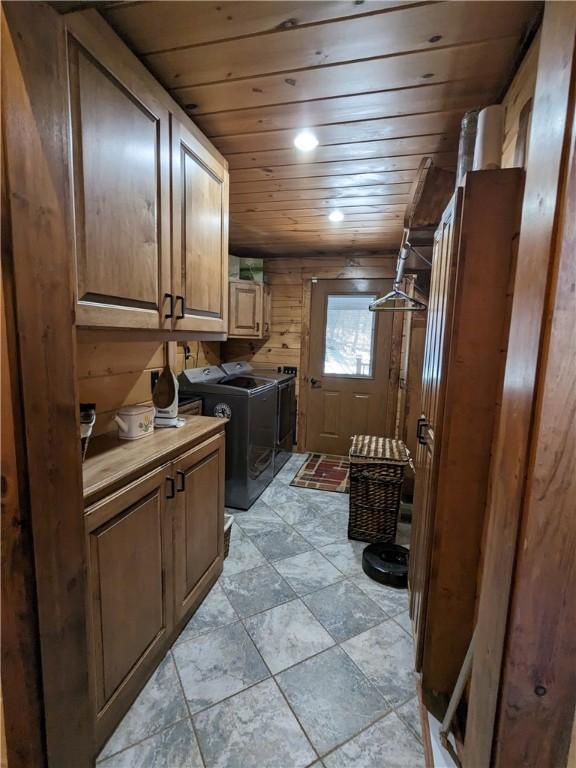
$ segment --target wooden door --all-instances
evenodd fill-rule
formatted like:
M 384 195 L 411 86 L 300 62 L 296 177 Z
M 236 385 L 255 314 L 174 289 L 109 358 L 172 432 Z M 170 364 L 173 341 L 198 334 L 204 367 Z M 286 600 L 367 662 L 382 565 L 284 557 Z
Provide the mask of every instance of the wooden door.
M 418 424 L 418 443 L 415 461 L 416 474 L 412 531 L 409 583 L 411 594 L 410 614 L 413 622 L 416 647 L 416 668 L 421 669 L 426 607 L 426 589 L 430 564 L 431 542 L 433 526 L 433 502 L 436 479 L 434 471 L 434 451 L 440 440 L 444 393 L 443 366 L 448 347 L 453 310 L 453 299 L 456 271 L 456 260 L 462 201 L 462 192 L 460 188 L 443 216 L 435 235 L 422 381 L 421 415 Z
M 176 621 L 189 613 L 198 604 L 206 589 L 214 580 L 215 572 L 221 568 L 223 552 L 224 504 L 224 435 L 218 435 L 206 443 L 190 451 L 174 463 L 177 485 L 174 530 L 175 603 Z
M 228 304 L 227 288 L 228 268 L 228 171 L 183 124 L 173 118 L 172 127 L 174 281 L 176 295 L 174 327 L 182 330 L 226 333 Z
M 393 312 L 372 313 L 368 309 L 369 303 L 392 288 L 390 280 L 318 280 L 312 284 L 308 378 L 308 413 L 306 427 L 306 450 L 346 456 L 350 446 L 350 438 L 355 434 L 386 435 L 390 404 L 388 399 Z
M 263 283 L 239 280 L 230 282 L 229 321 L 229 336 L 248 337 L 260 337 L 262 326 Z
M 171 466 L 165 465 L 87 509 L 86 515 L 89 591 L 89 613 L 97 739 L 99 743 L 117 721 L 138 690 L 142 679 L 154 666 L 173 624 L 171 593 L 171 528 L 167 514 L 166 478 Z
M 108 46 L 80 17 L 69 21 L 68 49 L 74 206 L 77 305 L 76 320 L 78 325 L 123 328 L 169 328 L 168 310 L 171 287 L 170 264 L 169 113 L 161 101 L 124 56 L 124 50 Z

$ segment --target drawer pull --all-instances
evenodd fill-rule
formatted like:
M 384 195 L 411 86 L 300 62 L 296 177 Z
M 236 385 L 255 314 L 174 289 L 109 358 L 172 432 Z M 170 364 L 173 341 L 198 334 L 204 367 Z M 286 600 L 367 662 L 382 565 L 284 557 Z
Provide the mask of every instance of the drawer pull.
M 180 480 L 180 484 L 177 486 L 176 491 L 178 492 L 182 492 L 185 490 L 186 484 L 186 476 L 184 471 L 178 470 L 177 470 L 176 474 Z
M 164 298 L 169 300 L 169 312 L 164 315 L 165 319 L 170 319 L 174 317 L 174 295 L 171 293 L 165 293 Z
M 176 486 L 174 477 L 170 476 L 166 476 L 166 480 L 168 487 L 166 495 L 166 499 L 173 499 L 175 496 L 175 488 Z

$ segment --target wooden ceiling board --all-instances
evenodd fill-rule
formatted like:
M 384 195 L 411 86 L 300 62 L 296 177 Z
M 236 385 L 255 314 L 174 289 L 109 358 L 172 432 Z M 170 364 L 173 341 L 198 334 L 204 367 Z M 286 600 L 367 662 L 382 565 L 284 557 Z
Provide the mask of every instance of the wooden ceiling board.
M 434 49 L 388 57 L 270 75 L 227 82 L 171 89 L 172 95 L 193 115 L 197 112 L 227 111 L 233 108 L 244 108 L 348 95 L 362 92 L 381 91 L 385 85 L 387 89 L 412 87 L 425 83 L 444 82 L 453 79 L 471 79 L 481 71 L 488 77 L 496 76 L 505 77 L 517 45 L 515 36 L 450 48 Z M 195 104 L 197 109 L 190 109 L 189 104 Z
M 291 221 L 298 220 L 314 219 L 320 217 L 325 217 L 327 214 L 325 209 L 303 208 L 305 209 L 279 210 L 252 212 L 237 212 L 234 214 L 233 221 L 247 222 L 268 219 L 279 221 L 286 219 Z M 346 211 L 347 216 L 377 215 L 383 218 L 403 220 L 403 214 L 387 211 L 380 206 L 376 205 L 357 205 L 359 206 L 348 207 Z
M 230 168 L 231 252 L 241 255 L 318 256 L 341 254 L 355 258 L 396 251 L 401 242 L 404 212 L 419 163 L 428 156 L 440 167 L 454 170 L 461 119 L 466 110 L 496 102 L 511 79 L 529 28 L 533 27 L 543 5 L 538 2 L 426 2 L 363 0 L 270 0 L 222 2 L 165 2 L 100 3 L 99 10 L 226 157 Z M 314 131 L 320 144 L 313 152 L 298 152 L 292 144 L 297 131 L 305 128 Z M 328 213 L 337 206 L 346 214 L 343 223 L 329 223 Z
M 322 146 L 372 141 L 393 138 L 400 138 L 433 134 L 458 132 L 461 119 L 461 111 L 452 111 L 394 117 L 314 127 L 313 131 Z M 212 140 L 219 150 L 227 156 L 254 151 L 271 151 L 292 148 L 296 133 L 293 129 L 285 131 L 271 131 L 254 134 L 243 134 L 236 136 L 219 137 Z
M 322 125 L 422 113 L 439 111 L 466 110 L 472 105 L 483 106 L 490 104 L 499 88 L 499 78 L 494 76 L 487 78 L 476 78 L 438 83 L 430 85 L 424 84 L 409 88 L 373 92 L 293 103 L 288 110 L 284 104 L 278 105 L 203 114 L 201 118 L 203 129 L 210 138 L 275 130 L 299 129 Z M 198 120 L 198 114 L 193 110 L 188 111 Z
M 236 219 L 232 222 L 231 229 L 236 232 L 254 230 L 267 232 L 272 225 L 275 231 L 285 230 L 294 231 L 328 230 L 343 231 L 349 228 L 363 228 L 370 229 L 374 227 L 384 229 L 396 229 L 402 222 L 398 219 L 385 219 L 378 215 L 364 216 L 363 218 L 346 216 L 343 222 L 335 224 L 331 222 L 325 217 L 310 218 L 291 221 L 285 219 L 280 221 L 263 220 L 259 222 L 255 220 L 247 221 Z
M 329 162 L 253 168 L 237 169 L 231 171 L 231 179 L 233 183 L 251 181 L 295 179 L 300 180 L 310 177 L 317 178 L 327 176 L 361 175 L 365 173 L 374 174 L 382 174 L 392 171 L 417 171 L 421 160 L 426 156 L 430 156 L 441 167 L 452 168 L 456 166 L 457 152 L 445 152 L 443 153 L 430 153 L 426 155 L 410 155 L 395 157 L 389 157 L 349 160 Z
M 250 38 L 233 39 L 206 46 L 185 47 L 145 56 L 146 65 L 171 88 L 185 87 L 225 81 L 236 81 L 275 72 L 283 73 L 359 60 L 402 54 L 408 51 L 426 51 L 435 46 L 449 47 L 498 38 L 515 37 L 520 20 L 528 21 L 534 9 L 534 3 L 517 3 L 485 2 L 485 9 L 474 3 L 442 2 L 427 5 L 405 6 L 393 11 L 342 20 L 336 19 L 329 23 L 273 32 L 261 39 L 260 56 L 254 56 L 254 41 Z
M 386 197 L 388 204 L 403 204 L 408 202 L 408 194 L 400 195 L 390 194 L 387 185 L 381 186 L 363 186 L 339 189 L 287 190 L 289 191 L 242 194 L 230 194 L 230 205 L 242 204 L 248 205 L 253 202 L 258 203 L 283 201 L 288 203 L 313 200 L 320 201 L 324 200 L 335 201 L 342 198 L 381 197 Z
M 408 155 L 428 155 L 440 152 L 456 151 L 458 144 L 458 133 L 452 133 L 365 142 L 356 142 L 344 145 L 319 146 L 311 152 L 299 153 L 293 148 L 284 150 L 245 153 L 228 156 L 230 171 L 247 168 L 266 168 L 278 165 L 290 165 L 295 167 L 305 163 L 319 163 L 345 160 L 379 158 Z
M 388 197 L 351 197 L 349 198 L 334 198 L 310 200 L 306 203 L 307 207 L 329 209 L 333 207 L 344 208 L 351 206 L 366 205 L 377 205 L 389 211 L 400 212 L 404 212 L 406 204 L 406 202 L 399 204 L 387 202 Z M 302 201 L 297 200 L 293 201 L 282 201 L 264 202 L 240 203 L 230 202 L 230 212 L 235 213 L 255 211 L 263 211 L 280 210 L 289 211 L 302 207 Z
M 400 0 L 365 0 L 359 3 L 355 0 L 285 2 L 279 0 L 272 2 L 252 1 L 228 2 L 187 2 L 164 0 L 160 2 L 130 3 L 105 10 L 104 14 L 108 21 L 133 49 L 141 55 L 168 49 L 213 43 L 221 40 L 266 34 L 279 29 L 289 31 L 303 26 L 397 7 L 411 3 Z
M 308 177 L 296 179 L 276 180 L 271 180 L 255 182 L 233 182 L 231 190 L 234 194 L 314 189 L 327 189 L 382 185 L 386 185 L 388 194 L 404 194 L 410 191 L 411 183 L 416 177 L 416 171 L 402 171 L 398 172 L 387 172 L 379 174 L 372 173 L 360 174 L 352 174 L 348 176 L 334 176 Z

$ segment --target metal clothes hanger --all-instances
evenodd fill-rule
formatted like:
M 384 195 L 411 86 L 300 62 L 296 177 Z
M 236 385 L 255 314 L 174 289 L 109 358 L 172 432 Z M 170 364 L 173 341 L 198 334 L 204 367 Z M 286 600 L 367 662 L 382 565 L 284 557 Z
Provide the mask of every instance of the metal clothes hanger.
M 425 311 L 428 307 L 423 303 L 405 293 L 401 288 L 406 260 L 412 251 L 430 266 L 431 264 L 419 251 L 406 241 L 402 246 L 399 252 L 395 277 L 392 290 L 384 296 L 377 299 L 369 305 L 369 311 Z M 399 307 L 390 304 L 399 300 L 407 302 L 405 306 Z

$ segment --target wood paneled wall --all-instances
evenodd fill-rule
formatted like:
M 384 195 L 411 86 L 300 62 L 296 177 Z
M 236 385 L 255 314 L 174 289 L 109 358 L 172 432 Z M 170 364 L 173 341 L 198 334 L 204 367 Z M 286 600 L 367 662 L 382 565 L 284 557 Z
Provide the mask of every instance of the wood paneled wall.
M 117 430 L 116 424 L 113 420 L 118 409 L 122 406 L 151 401 L 151 372 L 161 369 L 164 363 L 163 345 L 159 342 L 133 341 L 112 341 L 108 342 L 78 342 L 78 385 L 80 402 L 96 402 L 97 418 L 94 435 Z M 177 373 L 188 367 L 217 364 L 220 360 L 220 343 L 188 341 L 189 357 L 186 363 L 184 344 L 170 342 L 170 359 L 173 370 Z
M 528 139 L 531 119 L 532 103 L 535 89 L 538 57 L 540 45 L 540 34 L 538 33 L 534 39 L 523 60 L 502 102 L 505 109 L 505 121 L 502 162 L 502 168 L 525 166 L 528 149 Z M 524 162 L 519 162 L 523 158 Z

